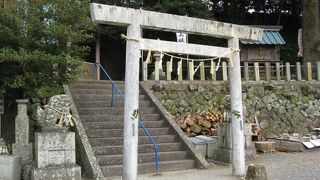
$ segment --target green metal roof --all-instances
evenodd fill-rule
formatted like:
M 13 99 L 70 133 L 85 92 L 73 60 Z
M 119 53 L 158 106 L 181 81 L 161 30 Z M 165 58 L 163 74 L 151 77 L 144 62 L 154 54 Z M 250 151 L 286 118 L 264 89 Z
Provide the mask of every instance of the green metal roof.
M 282 37 L 279 32 L 279 30 L 267 29 L 268 30 L 264 30 L 262 40 L 257 42 L 247 41 L 241 41 L 242 44 L 261 45 L 282 45 L 286 44 L 286 43 Z

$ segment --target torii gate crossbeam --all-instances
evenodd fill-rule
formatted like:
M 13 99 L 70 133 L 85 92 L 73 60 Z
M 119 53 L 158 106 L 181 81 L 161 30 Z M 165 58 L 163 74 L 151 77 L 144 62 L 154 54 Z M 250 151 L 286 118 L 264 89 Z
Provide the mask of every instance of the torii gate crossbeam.
M 168 14 L 142 10 L 91 3 L 90 10 L 92 20 L 101 24 L 109 24 L 123 26 L 127 26 L 127 36 L 128 38 L 126 51 L 125 94 L 126 99 L 124 110 L 124 129 L 123 180 L 137 180 L 137 161 L 138 139 L 138 118 L 131 119 L 133 112 L 139 108 L 139 65 L 140 49 L 148 49 L 139 42 L 147 42 L 161 49 L 159 51 L 171 50 L 171 52 L 182 52 L 187 53 L 187 51 L 197 53 L 193 48 L 198 48 L 201 50 L 200 55 L 209 56 L 213 56 L 217 54 L 224 55 L 223 52 L 227 52 L 231 49 L 239 49 L 239 40 L 259 41 L 262 37 L 262 29 L 208 20 Z M 232 155 L 233 175 L 245 175 L 245 169 L 244 145 L 243 126 L 243 116 L 240 65 L 240 51 L 235 51 L 230 57 L 234 64 L 230 69 L 230 89 L 231 101 L 232 123 L 232 141 L 233 153 Z M 151 40 L 141 38 L 141 28 L 161 30 L 175 32 L 185 32 L 183 33 L 211 36 L 228 39 L 228 44 L 229 48 L 213 47 L 207 47 L 200 45 L 181 45 L 181 43 L 169 42 L 162 41 L 158 42 Z M 159 46 L 170 46 L 171 48 Z M 207 48 L 212 50 L 210 53 Z

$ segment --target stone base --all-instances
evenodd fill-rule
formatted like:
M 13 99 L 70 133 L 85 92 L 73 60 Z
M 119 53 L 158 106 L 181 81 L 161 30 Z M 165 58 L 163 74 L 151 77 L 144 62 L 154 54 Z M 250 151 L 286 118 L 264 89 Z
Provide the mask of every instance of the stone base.
M 21 170 L 22 178 L 25 179 L 30 179 L 32 163 L 33 163 L 33 147 L 32 143 L 31 143 L 27 145 L 23 145 L 15 143 L 13 144 L 12 145 L 12 154 L 14 155 L 21 156 L 22 160 L 21 161 L 22 172 Z
M 253 145 L 251 148 L 246 148 L 245 151 L 245 156 L 246 162 L 248 160 L 252 160 L 256 159 L 257 156 L 256 149 Z
M 21 178 L 21 157 L 19 156 L 1 155 L 0 156 L 0 179 L 3 180 L 20 180 Z
M 214 150 L 213 157 L 214 160 L 219 162 L 226 163 L 231 163 L 232 159 L 232 149 L 222 148 L 218 148 Z
M 232 161 L 232 149 L 222 148 L 216 148 L 218 149 L 214 149 L 213 154 L 213 159 L 216 161 L 224 163 L 231 163 Z M 255 159 L 257 155 L 256 154 L 256 150 L 253 146 L 252 148 L 249 148 L 245 149 L 245 161 Z
M 81 167 L 77 165 L 73 165 L 75 166 L 57 167 L 49 167 L 45 168 L 33 169 L 32 176 L 31 180 L 81 180 Z
M 160 69 L 159 72 L 159 80 L 166 80 L 166 75 L 164 71 Z M 150 80 L 155 80 L 155 72 L 152 72 L 151 77 L 150 75 Z

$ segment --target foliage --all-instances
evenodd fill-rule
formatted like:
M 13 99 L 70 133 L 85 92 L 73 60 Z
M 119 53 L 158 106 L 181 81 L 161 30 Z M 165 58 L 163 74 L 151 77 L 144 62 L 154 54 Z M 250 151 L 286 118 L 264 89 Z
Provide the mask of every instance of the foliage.
M 77 68 L 83 60 L 83 57 L 88 53 L 89 49 L 85 44 L 91 37 L 87 30 L 92 26 L 89 17 L 88 2 L 84 0 L 34 0 L 24 1 L 12 0 L 10 5 L 0 8 L 0 78 L 1 92 L 4 93 L 12 88 L 17 89 L 23 89 L 25 93 L 29 93 L 44 97 L 53 95 L 61 92 L 63 84 L 68 83 L 77 77 L 78 72 Z

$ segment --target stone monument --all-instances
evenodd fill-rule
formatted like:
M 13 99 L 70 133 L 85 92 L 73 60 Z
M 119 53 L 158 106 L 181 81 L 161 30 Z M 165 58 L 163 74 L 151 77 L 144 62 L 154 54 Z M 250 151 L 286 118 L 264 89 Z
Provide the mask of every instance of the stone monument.
M 155 53 L 157 54 L 154 54 L 155 62 L 155 69 L 154 73 L 153 71 L 150 78 L 152 79 L 150 80 L 166 80 L 166 75 L 164 71 L 163 72 L 162 64 L 162 60 L 161 62 L 162 57 L 160 56 L 163 56 L 159 53 Z M 156 77 L 156 74 L 159 74 L 159 77 Z M 156 73 L 156 71 L 160 71 L 158 72 L 160 73 Z
M 17 117 L 16 115 L 15 122 L 15 142 L 12 146 L 12 154 L 17 156 L 21 156 L 22 160 L 21 162 L 22 170 L 22 179 L 30 179 L 30 173 L 32 165 L 33 159 L 33 147 L 32 143 L 29 142 L 29 118 L 27 114 L 27 103 L 30 102 L 26 99 L 19 99 L 21 100 L 16 100 L 18 108 Z
M 225 163 L 231 163 L 232 161 L 232 133 L 231 128 L 232 130 L 231 123 L 229 122 L 223 122 L 219 124 L 218 129 L 218 133 L 217 147 L 214 151 L 214 159 L 217 161 Z M 245 154 L 246 160 L 252 159 L 256 158 L 256 150 L 251 138 L 251 125 L 246 123 L 245 123 L 243 129 L 244 127 L 244 131 L 245 145 L 244 143 L 245 149 Z
M 20 180 L 21 178 L 21 156 L 11 156 L 9 153 L 8 147 L 6 143 L 3 139 L 0 139 L 0 179 L 3 180 Z
M 73 126 L 75 122 L 70 113 L 71 98 L 66 95 L 56 95 L 51 98 L 48 104 L 44 109 L 38 108 L 38 120 L 42 128 L 42 132 L 37 132 L 35 136 L 35 145 L 36 166 L 33 170 L 32 175 L 32 179 L 36 180 L 45 179 L 49 179 L 76 180 L 81 179 L 81 170 L 80 166 L 76 165 L 76 156 L 75 137 L 75 133 L 68 131 L 69 126 Z

